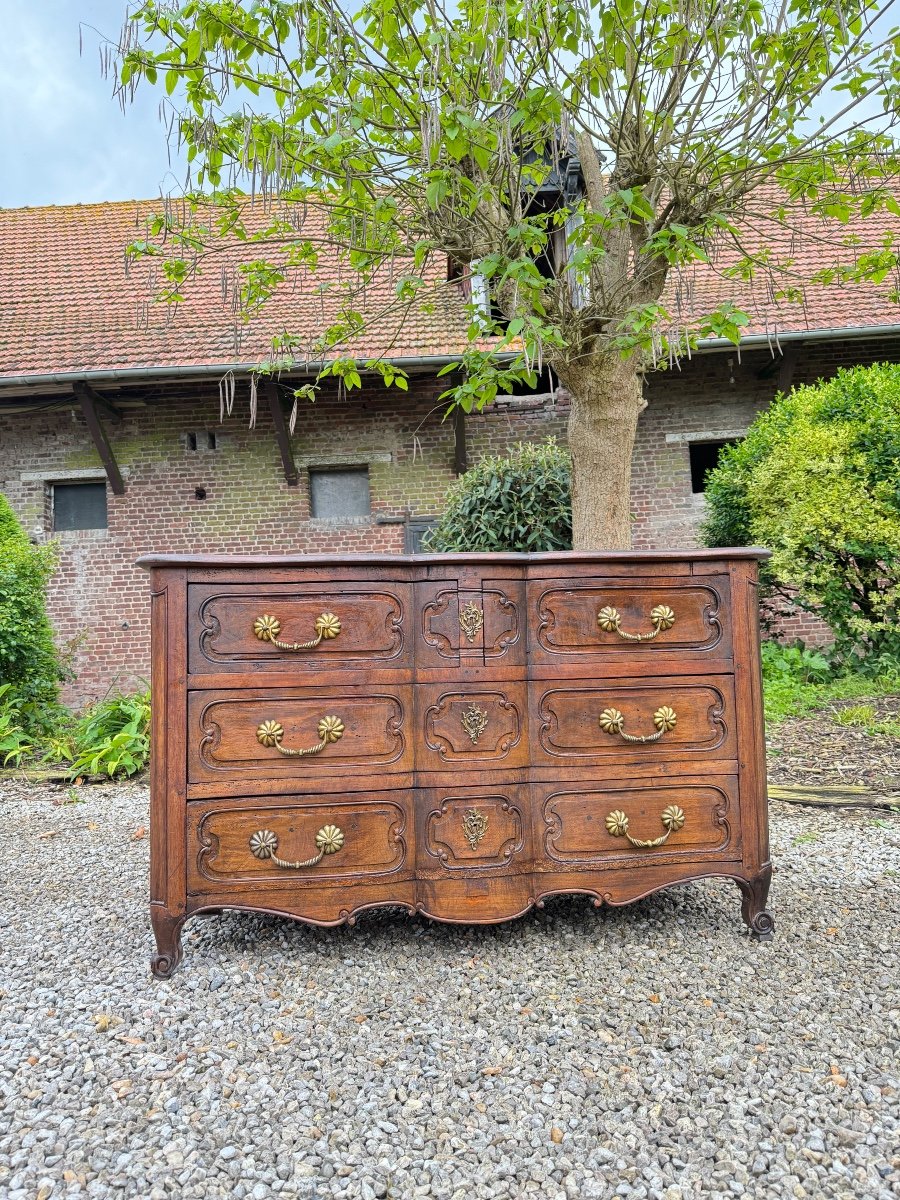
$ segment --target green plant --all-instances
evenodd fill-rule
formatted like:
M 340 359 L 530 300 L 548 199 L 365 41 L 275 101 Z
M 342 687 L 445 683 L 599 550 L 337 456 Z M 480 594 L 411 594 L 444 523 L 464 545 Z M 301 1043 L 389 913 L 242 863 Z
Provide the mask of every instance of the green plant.
M 832 669 L 828 659 L 821 652 L 806 648 L 800 641 L 788 646 L 773 640 L 763 642 L 761 649 L 764 681 L 771 682 L 777 680 L 787 680 L 803 684 L 825 682 L 832 674 Z
M 846 707 L 835 712 L 832 718 L 836 724 L 846 727 L 865 727 L 871 725 L 876 719 L 876 710 L 873 704 L 858 704 Z
M 802 834 L 795 838 L 792 844 L 796 846 L 804 844 L 815 843 L 818 839 L 818 833 L 811 831 L 806 833 Z
M 12 695 L 11 684 L 1 684 L 0 689 L 0 764 L 7 765 L 11 762 L 17 764 L 31 749 L 30 739 L 20 723 L 21 700 Z
M 62 725 L 40 739 L 41 761 L 54 763 L 71 762 L 74 756 L 73 735 L 71 728 Z
M 874 736 L 886 736 L 894 738 L 900 738 L 900 718 L 889 718 L 883 721 L 877 721 L 870 724 L 866 727 L 868 733 Z
M 74 757 L 69 770 L 70 777 L 123 774 L 130 777 L 146 768 L 149 759 L 151 706 L 149 689 L 133 695 L 119 695 L 107 698 L 87 711 L 76 725 L 73 740 Z
M 486 457 L 459 478 L 448 490 L 441 519 L 425 540 L 426 549 L 438 551 L 542 551 L 568 549 L 572 544 L 571 493 L 571 458 L 551 437 L 543 444 L 517 444 L 507 456 Z
M 763 580 L 771 595 L 788 598 L 827 621 L 835 635 L 834 661 L 879 673 L 896 666 L 900 657 L 900 363 L 841 370 L 833 379 L 780 396 L 754 423 L 744 441 L 725 450 L 719 467 L 707 479 L 708 516 L 703 533 L 707 546 L 760 543 L 772 547 L 772 560 L 763 567 Z
M 46 612 L 46 588 L 56 564 L 56 551 L 54 545 L 32 546 L 16 519 L 6 498 L 0 493 L 0 677 L 18 699 L 21 724 L 29 735 L 37 736 L 50 730 L 60 717 L 62 710 L 58 702 L 59 683 L 65 677 Z

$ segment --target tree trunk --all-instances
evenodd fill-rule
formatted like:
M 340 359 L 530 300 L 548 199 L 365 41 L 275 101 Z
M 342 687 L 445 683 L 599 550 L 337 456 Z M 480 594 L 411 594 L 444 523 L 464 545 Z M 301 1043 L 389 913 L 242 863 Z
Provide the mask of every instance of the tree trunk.
M 559 377 L 571 394 L 571 408 L 568 429 L 568 441 L 573 460 L 572 504 L 573 508 L 573 547 L 582 550 L 627 549 L 631 547 L 631 484 L 632 454 L 639 415 L 645 406 L 638 355 L 624 361 L 615 351 L 601 356 L 592 356 L 573 365 L 560 364 Z

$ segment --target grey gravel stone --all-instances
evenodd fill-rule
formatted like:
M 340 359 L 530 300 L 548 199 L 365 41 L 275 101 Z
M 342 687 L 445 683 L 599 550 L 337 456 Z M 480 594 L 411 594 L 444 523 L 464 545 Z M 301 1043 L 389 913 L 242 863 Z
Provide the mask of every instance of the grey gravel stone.
M 170 983 L 150 979 L 147 868 L 147 793 L 142 785 L 83 788 L 79 805 L 53 806 L 66 789 L 0 783 L 0 1198 L 87 1197 L 151 1200 L 363 1200 L 534 1198 L 538 1200 L 720 1200 L 733 1196 L 820 1200 L 886 1200 L 900 1196 L 900 1003 L 895 931 L 900 923 L 900 817 L 776 806 L 772 812 L 776 939 L 761 947 L 745 937 L 736 887 L 713 879 L 670 890 L 623 909 L 594 909 L 582 897 L 551 899 L 544 910 L 503 927 L 465 928 L 411 921 L 395 910 L 363 914 L 354 930 L 314 930 L 273 917 L 231 913 L 186 925 L 184 963 Z

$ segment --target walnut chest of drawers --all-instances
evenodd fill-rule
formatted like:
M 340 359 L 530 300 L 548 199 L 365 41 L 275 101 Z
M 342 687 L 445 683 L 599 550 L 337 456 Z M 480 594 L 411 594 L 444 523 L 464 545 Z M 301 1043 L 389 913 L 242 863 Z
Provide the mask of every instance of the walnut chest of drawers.
M 553 893 L 576 892 L 619 906 L 668 885 L 709 876 L 732 877 L 743 892 L 743 916 L 754 935 L 770 937 L 768 846 L 756 583 L 759 550 L 714 551 L 403 556 L 148 557 L 139 561 L 152 575 L 153 699 L 151 913 L 157 944 L 153 972 L 167 977 L 179 962 L 181 925 L 193 913 L 233 908 L 276 913 L 323 926 L 351 921 L 361 909 L 392 903 L 441 921 L 483 923 L 516 918 Z

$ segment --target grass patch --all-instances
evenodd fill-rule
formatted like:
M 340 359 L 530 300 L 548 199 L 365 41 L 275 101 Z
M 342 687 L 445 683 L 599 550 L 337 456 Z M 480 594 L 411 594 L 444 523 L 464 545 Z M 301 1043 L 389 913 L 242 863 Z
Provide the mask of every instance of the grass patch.
M 818 833 L 811 831 L 800 835 L 794 839 L 792 846 L 798 846 L 804 844 L 815 843 L 818 839 Z
M 858 704 L 841 709 L 832 715 L 832 720 L 839 725 L 845 727 L 866 727 L 873 724 L 876 720 L 877 713 L 874 704 Z
M 900 694 L 900 675 L 890 673 L 882 676 L 872 677 L 857 675 L 844 676 L 825 683 L 805 683 L 783 678 L 764 680 L 764 699 L 767 724 L 772 727 L 789 717 L 802 716 L 822 709 L 832 702 L 853 699 L 875 699 L 883 696 Z M 869 732 L 889 733 L 896 737 L 900 731 L 900 721 L 886 721 L 870 727 Z M 847 711 L 869 709 L 873 718 L 875 713 L 871 705 L 859 705 Z M 853 720 L 838 720 L 839 724 L 849 725 L 856 724 Z M 835 714 L 836 720 L 842 714 Z

